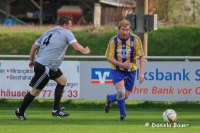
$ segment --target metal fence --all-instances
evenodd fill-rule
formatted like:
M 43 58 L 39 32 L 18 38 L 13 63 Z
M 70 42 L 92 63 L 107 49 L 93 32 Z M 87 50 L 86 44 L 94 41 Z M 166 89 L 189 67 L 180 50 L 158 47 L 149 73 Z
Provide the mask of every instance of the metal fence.
M 148 60 L 180 60 L 189 61 L 196 60 L 196 61 L 200 60 L 200 56 L 146 56 L 145 58 Z M 106 56 L 93 55 L 89 55 L 85 56 L 87 55 L 82 56 L 78 55 L 66 55 L 65 58 L 70 59 L 106 59 Z M 12 58 L 28 59 L 31 57 L 28 55 L 0 55 L 0 58 L 9 58 L 7 59 Z

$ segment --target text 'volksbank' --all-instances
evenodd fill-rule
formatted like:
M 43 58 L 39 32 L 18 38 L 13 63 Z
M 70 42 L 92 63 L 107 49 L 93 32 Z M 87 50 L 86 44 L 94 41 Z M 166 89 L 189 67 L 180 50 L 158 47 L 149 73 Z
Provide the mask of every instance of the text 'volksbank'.
M 146 81 L 165 81 L 189 81 L 191 80 L 200 81 L 200 69 L 192 70 L 191 69 L 189 73 L 184 67 L 184 69 L 180 69 L 180 71 L 162 71 L 158 68 L 157 68 L 153 71 L 148 71 L 144 72 L 144 77 Z M 110 70 L 112 70 L 109 68 L 92 68 L 91 73 L 92 73 L 91 77 L 92 83 L 109 83 L 112 79 L 112 75 Z M 137 69 L 136 73 L 136 77 L 138 81 L 138 79 L 139 69 Z M 194 71 L 194 73 L 190 72 L 193 71 Z

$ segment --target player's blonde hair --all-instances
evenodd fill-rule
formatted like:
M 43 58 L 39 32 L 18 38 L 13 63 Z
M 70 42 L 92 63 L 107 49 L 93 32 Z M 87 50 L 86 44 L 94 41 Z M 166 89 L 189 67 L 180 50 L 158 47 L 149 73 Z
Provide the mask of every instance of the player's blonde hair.
M 122 27 L 129 25 L 130 28 L 131 26 L 131 25 L 129 21 L 124 19 L 124 21 L 123 19 L 120 23 L 119 21 L 118 28 L 119 29 Z

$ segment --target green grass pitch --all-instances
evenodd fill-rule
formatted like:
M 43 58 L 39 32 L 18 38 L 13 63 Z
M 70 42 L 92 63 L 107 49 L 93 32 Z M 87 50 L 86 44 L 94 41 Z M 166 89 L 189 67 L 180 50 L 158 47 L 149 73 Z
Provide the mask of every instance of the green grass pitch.
M 174 127 L 174 124 L 171 124 L 171 127 L 156 127 L 152 126 L 152 123 L 159 124 L 164 124 L 162 117 L 163 109 L 129 109 L 127 112 L 127 120 L 122 122 L 118 119 L 119 114 L 118 110 L 112 110 L 108 113 L 106 113 L 102 110 L 96 110 L 96 111 L 88 109 L 81 110 L 81 109 L 67 111 L 71 115 L 67 118 L 55 118 L 51 116 L 51 110 L 46 108 L 40 108 L 34 109 L 30 108 L 26 110 L 27 117 L 27 121 L 20 121 L 14 114 L 14 110 L 11 110 L 10 108 L 0 109 L 0 133 L 189 133 L 195 133 L 199 132 L 200 128 L 200 112 L 197 110 L 191 109 L 193 110 L 187 109 L 177 109 L 178 118 L 177 123 L 181 125 L 188 124 L 190 125 L 184 128 L 178 127 Z M 150 126 L 146 128 L 145 124 L 149 121 Z

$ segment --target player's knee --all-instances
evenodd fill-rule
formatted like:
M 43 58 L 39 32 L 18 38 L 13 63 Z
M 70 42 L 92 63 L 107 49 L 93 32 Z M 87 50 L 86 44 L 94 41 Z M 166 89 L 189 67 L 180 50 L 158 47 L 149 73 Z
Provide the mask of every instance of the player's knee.
M 37 96 L 40 94 L 41 90 L 34 88 L 32 88 L 32 90 L 30 92 L 31 95 L 36 97 Z
M 132 92 L 130 92 L 126 90 L 125 94 L 125 98 L 128 99 L 131 93 Z
M 125 88 L 123 87 L 118 87 L 116 88 L 117 90 L 117 99 L 123 99 L 125 96 Z
M 61 85 L 66 85 L 67 81 L 67 80 L 66 76 L 63 80 L 63 84 Z
M 56 80 L 57 83 L 61 85 L 66 85 L 67 81 L 67 78 L 63 75 L 57 79 Z

